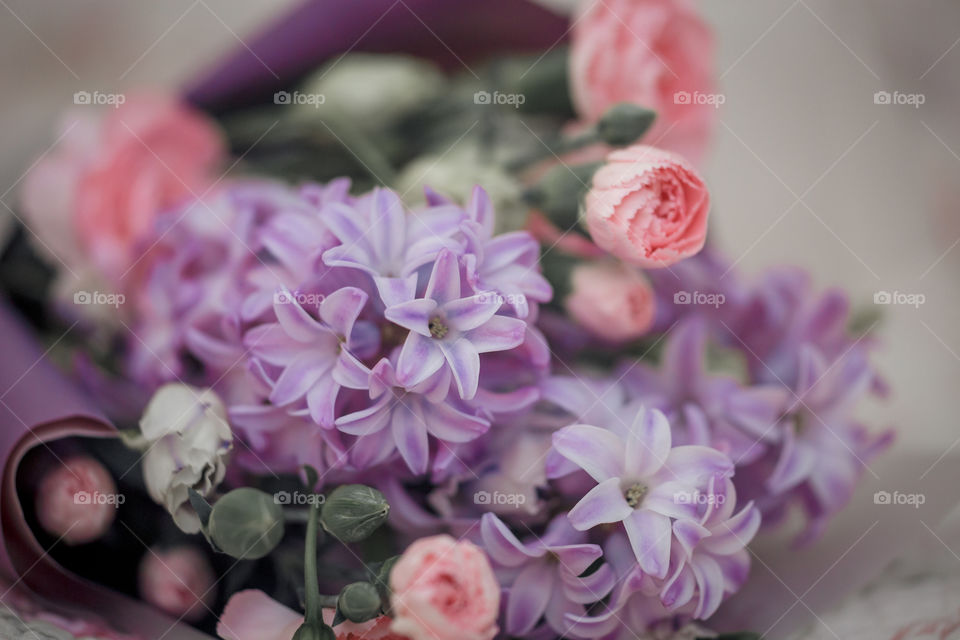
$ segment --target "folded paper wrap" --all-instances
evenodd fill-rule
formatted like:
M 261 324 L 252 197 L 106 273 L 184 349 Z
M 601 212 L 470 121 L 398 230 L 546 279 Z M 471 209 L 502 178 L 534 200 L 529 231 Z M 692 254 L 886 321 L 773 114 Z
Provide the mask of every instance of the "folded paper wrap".
M 60 567 L 35 538 L 26 521 L 16 486 L 18 468 L 27 453 L 35 447 L 49 447 L 57 440 L 76 437 L 107 438 L 116 436 L 116 431 L 99 411 L 51 363 L 29 330 L 10 309 L 0 304 L 0 459 L 3 463 L 0 487 L 0 584 L 9 583 L 0 594 L 0 600 L 12 595 L 15 586 L 18 597 L 28 597 L 45 609 L 68 619 L 97 616 L 118 630 L 147 638 L 157 638 L 170 631 L 169 637 L 187 640 L 201 640 L 210 638 L 185 624 L 180 624 L 143 603 L 90 583 Z

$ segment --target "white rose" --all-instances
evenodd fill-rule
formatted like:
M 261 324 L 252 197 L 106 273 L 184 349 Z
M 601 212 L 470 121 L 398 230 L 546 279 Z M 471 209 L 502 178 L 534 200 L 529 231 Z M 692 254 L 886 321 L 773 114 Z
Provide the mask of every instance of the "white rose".
M 150 496 L 169 511 L 178 527 L 185 532 L 194 533 L 200 530 L 199 518 L 189 504 L 189 488 L 205 496 L 222 481 L 225 473 L 226 458 L 232 448 L 233 436 L 227 420 L 226 408 L 215 392 L 209 389 L 198 389 L 182 384 L 171 383 L 160 388 L 151 399 L 140 422 L 142 440 L 148 447 L 143 464 L 145 482 Z

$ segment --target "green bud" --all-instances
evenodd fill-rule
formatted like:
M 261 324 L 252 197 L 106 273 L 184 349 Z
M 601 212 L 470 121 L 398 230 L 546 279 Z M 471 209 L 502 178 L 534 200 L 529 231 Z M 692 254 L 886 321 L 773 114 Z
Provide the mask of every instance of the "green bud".
M 348 621 L 359 623 L 370 620 L 381 614 L 381 599 L 376 587 L 368 582 L 357 582 L 348 585 L 341 590 L 337 604 L 338 609 Z
M 305 623 L 298 628 L 291 640 L 336 640 L 336 635 L 330 626 L 322 623 L 318 624 Z
M 343 542 L 357 542 L 366 538 L 386 520 L 390 507 L 382 493 L 375 489 L 364 485 L 354 484 L 340 486 L 327 496 L 320 517 L 320 522 L 324 529 Z
M 209 517 L 208 531 L 211 538 L 219 549 L 236 558 L 247 559 L 256 559 L 265 556 L 277 546 L 284 534 L 284 518 L 282 509 L 269 494 L 249 487 L 245 487 L 231 491 L 219 499 L 214 505 Z
M 634 104 L 624 102 L 616 104 L 608 109 L 596 125 L 597 136 L 604 142 L 612 146 L 625 146 L 631 144 L 637 140 L 650 128 L 656 117 L 656 112 Z

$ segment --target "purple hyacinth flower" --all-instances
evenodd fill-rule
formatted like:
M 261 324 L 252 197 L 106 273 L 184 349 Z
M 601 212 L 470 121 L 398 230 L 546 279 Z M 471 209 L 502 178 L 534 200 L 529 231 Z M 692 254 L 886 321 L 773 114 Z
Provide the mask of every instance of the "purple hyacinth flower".
M 425 297 L 388 307 L 385 311 L 385 318 L 411 331 L 404 343 L 397 365 L 397 377 L 403 385 L 410 387 L 421 383 L 446 365 L 451 371 L 461 398 L 468 400 L 474 397 L 478 388 L 480 368 L 479 354 L 511 349 L 520 345 L 525 337 L 526 323 L 519 319 L 496 315 L 501 303 L 496 293 L 483 292 L 462 298 L 460 270 L 457 257 L 451 251 L 443 250 L 438 256 L 426 288 Z
M 408 388 L 400 383 L 392 363 L 384 357 L 372 370 L 369 381 L 370 396 L 375 403 L 366 409 L 340 417 L 336 421 L 337 428 L 344 433 L 360 437 L 351 450 L 352 463 L 359 468 L 366 468 L 384 462 L 394 451 L 398 451 L 410 470 L 418 475 L 427 472 L 430 452 L 429 435 L 442 442 L 461 443 L 475 439 L 487 431 L 490 425 L 486 420 L 460 411 L 446 401 L 450 386 L 450 371 L 441 370 L 420 383 Z
M 598 545 L 586 543 L 586 535 L 571 528 L 566 517 L 562 514 L 554 518 L 543 535 L 525 543 L 520 541 L 496 515 L 487 512 L 481 519 L 480 526 L 483 545 L 493 564 L 498 579 L 507 586 L 504 630 L 511 636 L 525 636 L 534 630 L 541 618 L 545 618 L 547 624 L 557 634 L 564 635 L 570 626 L 566 619 L 567 615 L 584 615 L 584 606 L 601 600 L 613 589 L 615 577 L 610 565 L 604 564 L 588 575 L 583 575 L 592 564 L 602 556 L 602 550 Z
M 553 435 L 554 450 L 584 470 L 597 483 L 567 515 L 577 530 L 586 530 L 601 524 L 622 522 L 629 538 L 637 561 L 646 574 L 662 579 L 668 574 L 673 520 L 698 520 L 703 506 L 686 497 L 698 495 L 713 476 L 733 476 L 733 463 L 725 454 L 708 447 L 692 445 L 672 447 L 670 427 L 664 415 L 659 410 L 639 410 L 633 423 L 624 438 L 609 430 L 587 425 L 574 425 L 561 429 Z
M 494 213 L 493 206 L 485 190 L 476 185 L 467 208 L 468 220 L 463 223 L 463 229 L 469 240 L 465 262 L 468 282 L 478 291 L 491 290 L 501 295 L 519 318 L 526 318 L 530 312 L 529 301 L 548 302 L 553 296 L 552 287 L 539 270 L 540 244 L 527 231 L 515 231 L 494 236 Z
M 462 243 L 453 237 L 458 231 L 464 212 L 452 205 L 433 207 L 409 214 L 397 194 L 387 189 L 377 189 L 369 196 L 359 199 L 351 205 L 344 203 L 334 203 L 321 210 L 321 218 L 341 244 L 324 252 L 323 260 L 326 265 L 352 268 L 367 272 L 373 279 L 384 305 L 388 306 L 413 299 L 417 284 L 417 269 L 433 260 L 441 249 L 446 248 L 461 251 Z
M 358 317 L 368 298 L 366 293 L 356 288 L 345 287 L 325 297 L 319 307 L 319 320 L 312 317 L 289 291 L 279 291 L 273 307 L 278 322 L 257 326 L 246 333 L 244 343 L 254 356 L 279 369 L 279 375 L 275 380 L 269 399 L 274 405 L 285 406 L 305 401 L 311 418 L 318 424 L 326 428 L 334 427 L 334 406 L 341 387 L 367 389 L 369 371 L 350 350 L 358 347 L 354 329 Z M 360 331 L 356 335 L 365 335 L 369 332 Z
M 631 363 L 621 380 L 632 397 L 641 401 L 647 406 L 659 409 L 668 417 L 677 444 L 694 444 L 711 446 L 724 451 L 740 465 L 754 461 L 766 451 L 765 443 L 775 439 L 775 426 L 786 404 L 787 392 L 780 384 L 743 385 L 731 376 L 709 374 L 706 367 L 708 326 L 703 317 L 692 315 L 682 319 L 668 335 L 660 367 Z

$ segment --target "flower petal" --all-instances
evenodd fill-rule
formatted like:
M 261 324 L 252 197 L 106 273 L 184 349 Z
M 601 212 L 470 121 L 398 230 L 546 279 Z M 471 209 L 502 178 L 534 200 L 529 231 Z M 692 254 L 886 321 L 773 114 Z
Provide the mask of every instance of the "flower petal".
M 507 526 L 494 513 L 488 512 L 481 517 L 480 528 L 482 538 L 486 552 L 495 562 L 506 567 L 517 567 L 535 557 Z
M 438 341 L 439 347 L 445 357 L 454 377 L 460 397 L 465 400 L 471 400 L 476 394 L 479 381 L 480 365 L 479 354 L 472 343 L 463 337 L 450 341 Z
M 425 337 L 431 337 L 429 326 L 430 318 L 437 309 L 437 304 L 431 298 L 410 300 L 387 308 L 384 312 L 385 317 L 392 322 Z
M 419 406 L 416 402 L 403 404 L 399 402 L 392 413 L 391 430 L 398 450 L 410 470 L 416 474 L 422 474 L 427 471 L 429 456 L 429 447 L 427 426 Z
M 505 627 L 508 634 L 514 636 L 522 636 L 531 631 L 543 615 L 553 592 L 553 575 L 554 569 L 549 562 L 541 560 L 532 562 L 519 573 L 510 589 L 506 608 Z
M 424 416 L 427 422 L 429 434 L 448 442 L 459 443 L 472 441 L 487 431 L 490 427 L 490 423 L 482 418 L 459 411 L 447 403 L 425 405 Z
M 625 476 L 632 479 L 641 479 L 653 474 L 665 464 L 671 449 L 671 437 L 669 424 L 663 413 L 655 409 L 640 409 L 627 435 L 625 455 Z
M 400 383 L 408 387 L 412 387 L 426 380 L 444 365 L 444 354 L 441 350 L 437 340 L 411 332 L 407 337 L 401 350 L 397 365 L 397 377 Z
M 624 521 L 625 528 L 637 561 L 645 573 L 660 579 L 666 577 L 669 567 L 672 532 L 670 519 L 665 516 L 644 508 L 633 511 Z
M 615 434 L 605 429 L 588 425 L 571 425 L 554 433 L 552 437 L 553 448 L 564 457 L 572 462 L 588 473 L 595 481 L 602 482 L 612 478 L 620 478 L 624 471 L 624 448 L 622 440 Z
M 464 333 L 465 337 L 469 339 L 479 353 L 484 353 L 508 350 L 516 347 L 522 344 L 526 336 L 526 323 L 518 319 L 495 315 L 481 326 Z
M 455 254 L 444 248 L 437 257 L 426 290 L 425 297 L 433 300 L 442 305 L 461 297 L 461 285 L 458 259 Z
M 634 510 L 627 504 L 620 487 L 618 478 L 611 478 L 600 483 L 591 490 L 569 511 L 568 517 L 574 528 L 583 531 L 601 524 L 618 522 L 630 517 Z
M 486 292 L 450 301 L 442 307 L 446 320 L 452 328 L 462 332 L 466 332 L 481 326 L 493 317 L 502 305 L 500 296 L 493 292 Z
M 319 316 L 340 338 L 348 338 L 351 334 L 354 323 L 368 300 L 367 293 L 355 287 L 343 287 L 325 297 L 319 308 Z

